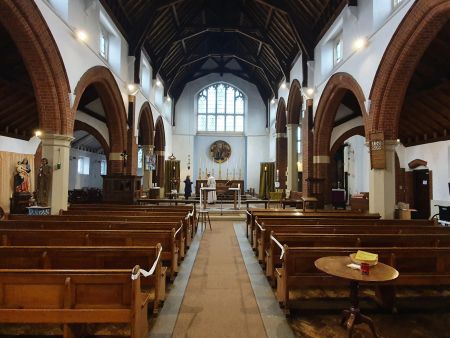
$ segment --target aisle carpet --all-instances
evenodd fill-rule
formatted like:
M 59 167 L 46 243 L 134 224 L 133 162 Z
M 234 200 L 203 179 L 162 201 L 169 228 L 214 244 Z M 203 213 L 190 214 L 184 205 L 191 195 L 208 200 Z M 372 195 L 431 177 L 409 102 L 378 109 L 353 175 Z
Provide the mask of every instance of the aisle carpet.
M 232 222 L 222 222 L 216 221 L 212 223 L 213 230 L 206 229 L 203 236 L 174 330 L 173 337 L 255 337 L 262 338 L 267 337 L 256 301 L 243 260 Z

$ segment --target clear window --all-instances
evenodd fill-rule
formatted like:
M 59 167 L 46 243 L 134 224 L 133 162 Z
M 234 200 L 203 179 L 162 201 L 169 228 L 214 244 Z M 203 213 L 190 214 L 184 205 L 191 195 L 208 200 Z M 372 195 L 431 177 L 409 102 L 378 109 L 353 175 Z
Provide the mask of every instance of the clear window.
M 207 87 L 200 92 L 197 99 L 197 115 L 198 131 L 238 132 L 244 132 L 244 127 L 245 103 L 243 94 L 239 90 L 232 86 L 224 83 L 218 83 Z
M 79 157 L 78 160 L 78 174 L 87 175 L 89 175 L 90 163 L 90 158 L 88 157 Z
M 107 161 L 105 160 L 101 160 L 100 167 L 101 167 L 100 172 L 101 170 L 101 175 L 106 175 L 107 173 Z
M 106 29 L 102 27 L 100 30 L 100 54 L 104 59 L 108 60 L 109 42 L 109 34 Z
M 342 60 L 343 48 L 342 36 L 339 36 L 335 39 L 334 44 L 333 50 L 334 64 L 340 63 L 339 62 Z
M 297 129 L 297 154 L 300 156 L 302 152 L 301 143 L 301 127 L 300 125 Z

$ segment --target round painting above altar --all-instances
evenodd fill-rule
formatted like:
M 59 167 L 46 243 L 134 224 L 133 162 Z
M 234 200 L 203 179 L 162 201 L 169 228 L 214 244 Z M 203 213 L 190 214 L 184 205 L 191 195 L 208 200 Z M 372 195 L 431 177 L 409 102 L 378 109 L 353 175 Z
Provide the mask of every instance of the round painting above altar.
M 227 161 L 230 158 L 231 154 L 231 146 L 226 142 L 222 140 L 218 140 L 211 144 L 209 151 L 210 156 L 216 164 L 217 163 L 223 163 Z

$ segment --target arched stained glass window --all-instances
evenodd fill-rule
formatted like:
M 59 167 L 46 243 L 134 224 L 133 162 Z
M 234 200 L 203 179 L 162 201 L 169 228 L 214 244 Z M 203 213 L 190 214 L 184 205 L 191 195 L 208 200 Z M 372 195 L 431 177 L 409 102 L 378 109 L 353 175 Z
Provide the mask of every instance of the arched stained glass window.
M 213 132 L 244 132 L 245 99 L 243 94 L 236 88 L 230 85 L 223 83 L 216 83 L 202 90 L 198 95 L 197 101 L 198 131 Z

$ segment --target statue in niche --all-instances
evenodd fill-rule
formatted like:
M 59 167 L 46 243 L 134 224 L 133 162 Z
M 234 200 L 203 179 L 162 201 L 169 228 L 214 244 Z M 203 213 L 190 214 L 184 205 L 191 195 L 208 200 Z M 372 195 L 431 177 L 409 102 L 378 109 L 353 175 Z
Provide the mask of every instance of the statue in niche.
M 48 158 L 42 158 L 37 179 L 37 185 L 36 189 L 37 195 L 37 201 L 38 205 L 43 206 L 48 206 L 48 197 L 50 188 L 51 174 L 51 168 L 48 163 Z
M 30 175 L 31 169 L 27 159 L 25 157 L 23 160 L 18 162 L 16 166 L 16 173 L 14 177 L 14 181 L 15 191 L 17 193 L 21 193 L 30 192 Z

